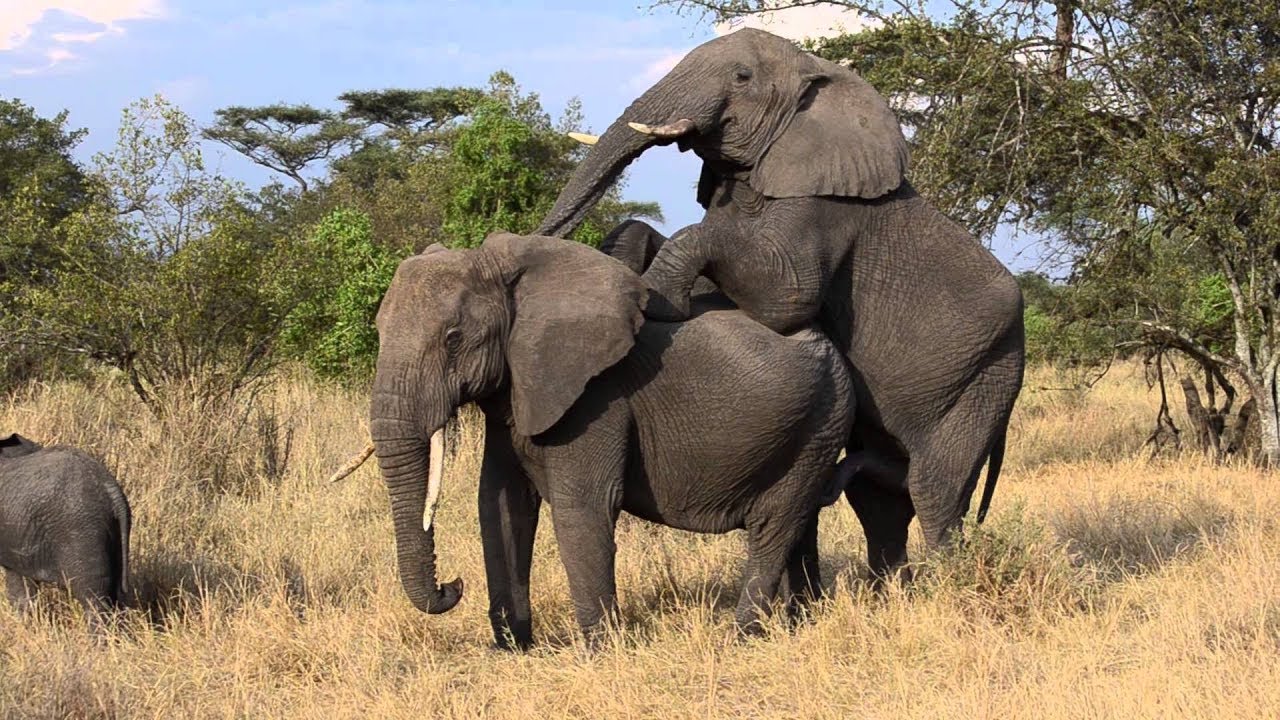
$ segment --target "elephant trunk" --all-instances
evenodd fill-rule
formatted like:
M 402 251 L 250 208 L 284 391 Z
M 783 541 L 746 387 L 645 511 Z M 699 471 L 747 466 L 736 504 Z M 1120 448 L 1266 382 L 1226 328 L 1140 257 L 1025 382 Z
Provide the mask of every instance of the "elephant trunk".
M 434 527 L 430 522 L 443 471 L 443 416 L 439 421 L 426 423 L 405 419 L 402 398 L 379 391 L 375 386 L 371 428 L 379 465 L 389 492 L 396 543 L 397 564 L 403 588 L 415 608 L 430 614 L 439 614 L 451 610 L 462 597 L 463 584 L 460 578 L 441 586 L 437 581 Z M 428 442 L 424 431 L 432 431 L 432 441 Z
M 577 168 L 539 228 L 537 234 L 564 238 L 576 229 L 631 162 L 653 145 L 672 141 L 675 137 L 636 129 L 636 125 L 649 129 L 650 124 L 675 123 L 687 117 L 679 112 L 675 100 L 680 95 L 667 89 L 678 85 L 677 73 L 673 72 L 632 103 L 598 140 L 586 158 Z

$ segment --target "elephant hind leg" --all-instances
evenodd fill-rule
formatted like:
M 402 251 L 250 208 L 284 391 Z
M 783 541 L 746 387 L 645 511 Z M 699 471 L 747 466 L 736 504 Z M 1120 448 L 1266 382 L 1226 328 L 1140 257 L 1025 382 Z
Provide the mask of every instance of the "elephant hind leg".
M 71 594 L 83 607 L 90 632 L 97 636 L 101 636 L 107 628 L 107 622 L 117 606 L 113 598 L 114 581 L 110 574 L 105 572 L 71 579 L 68 584 Z
M 748 555 L 743 584 L 735 614 L 736 625 L 743 635 L 760 635 L 763 631 L 763 620 L 771 615 L 772 605 L 777 598 L 783 575 L 787 573 L 789 590 L 796 590 L 788 565 L 794 557 L 803 563 L 803 549 L 799 548 L 810 526 L 808 519 L 809 509 L 799 513 L 775 513 L 747 523 L 747 541 Z M 812 570 L 816 573 L 816 561 Z
M 794 620 L 802 616 L 808 605 L 821 599 L 824 595 L 819 564 L 818 547 L 818 535 L 819 509 L 814 509 L 804 531 L 789 557 L 777 592 L 786 602 L 789 616 Z
M 912 455 L 908 479 L 908 484 L 926 544 L 931 548 L 947 547 L 958 538 L 966 514 L 983 468 L 987 462 L 996 433 L 991 428 L 995 423 L 981 422 L 975 414 L 957 406 L 931 434 L 928 445 Z
M 6 589 L 8 597 L 15 610 L 20 614 L 25 615 L 31 612 L 37 589 L 36 582 L 10 569 L 6 569 Z

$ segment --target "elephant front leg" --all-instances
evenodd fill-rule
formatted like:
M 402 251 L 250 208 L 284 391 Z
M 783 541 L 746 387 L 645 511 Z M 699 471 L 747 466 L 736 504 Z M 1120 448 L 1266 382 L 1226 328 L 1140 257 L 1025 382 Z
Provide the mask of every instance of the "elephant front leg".
M 690 299 L 695 282 L 709 262 L 715 248 L 720 242 L 719 233 L 714 226 L 701 223 L 686 227 L 678 232 L 658 249 L 643 277 L 649 291 L 645 312 L 646 317 L 666 322 L 676 322 L 686 320 L 690 317 Z
M 618 612 L 615 567 L 616 550 L 615 533 L 618 510 L 614 508 L 552 502 L 552 516 L 560 555 L 565 568 L 576 617 L 588 646 L 593 648 L 599 645 L 608 627 L 618 620 Z
M 789 334 L 811 324 L 821 311 L 823 296 L 833 271 L 825 244 L 811 238 L 782 237 L 774 232 L 757 230 L 739 231 L 731 224 L 702 222 L 680 231 L 658 251 L 643 277 L 649 289 L 649 300 L 644 313 L 650 318 L 670 322 L 688 319 L 691 293 L 699 276 L 704 275 L 751 318 L 780 334 Z
M 500 434 L 491 442 L 492 433 L 486 433 L 486 451 L 481 471 L 479 498 L 479 514 L 490 606 L 489 615 L 497 647 L 507 650 L 529 648 L 532 643 L 532 619 L 530 597 L 530 573 L 541 500 L 507 448 L 492 446 L 501 445 Z

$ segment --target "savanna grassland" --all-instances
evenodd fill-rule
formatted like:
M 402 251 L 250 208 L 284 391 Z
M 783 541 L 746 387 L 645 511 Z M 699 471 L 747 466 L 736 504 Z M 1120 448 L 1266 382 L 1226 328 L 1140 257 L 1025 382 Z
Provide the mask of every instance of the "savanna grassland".
M 1071 390 L 1049 370 L 1032 371 L 1015 415 L 1008 457 L 992 515 L 958 556 L 928 561 L 916 585 L 878 596 L 864 586 L 863 539 L 853 512 L 842 502 L 824 511 L 821 538 L 824 577 L 832 592 L 811 621 L 790 632 L 775 624 L 766 639 L 735 641 L 731 619 L 743 554 L 741 535 L 695 536 L 624 518 L 619 531 L 619 585 L 627 629 L 595 657 L 579 651 L 563 572 L 545 511 L 533 572 L 538 649 L 517 656 L 491 650 L 475 494 L 481 437 L 475 417 L 465 415 L 447 472 L 437 530 L 443 580 L 460 574 L 468 583 L 465 598 L 451 614 L 429 617 L 413 610 L 397 583 L 386 494 L 372 461 L 338 485 L 324 481 L 367 438 L 366 398 L 298 379 L 281 383 L 248 411 L 214 414 L 175 405 L 153 415 L 117 384 L 34 386 L 0 406 L 0 424 L 40 440 L 87 446 L 116 470 L 133 506 L 132 607 L 106 643 L 89 639 L 76 607 L 51 588 L 42 594 L 38 616 L 24 620 L 0 602 L 0 706 L 5 717 L 579 717 L 1280 718 L 1280 480 L 1245 466 L 1215 466 L 1192 455 L 1151 460 L 1141 451 L 1159 395 L 1146 389 L 1138 366 L 1120 366 L 1088 393 Z

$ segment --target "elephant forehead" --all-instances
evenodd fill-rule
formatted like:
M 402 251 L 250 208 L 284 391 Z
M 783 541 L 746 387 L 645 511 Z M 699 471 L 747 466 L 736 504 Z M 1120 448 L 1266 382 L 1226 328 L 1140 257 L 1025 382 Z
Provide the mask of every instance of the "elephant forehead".
M 708 41 L 697 47 L 690 54 L 702 52 L 719 54 L 729 52 L 753 54 L 771 53 L 800 54 L 800 50 L 789 40 L 761 29 L 744 27 L 722 36 Z
M 402 263 L 397 270 L 380 306 L 377 319 L 380 325 L 398 314 L 411 313 L 423 319 L 428 319 L 432 316 L 445 316 L 455 313 L 469 292 L 468 285 L 471 277 L 466 268 L 456 263 L 440 262 L 429 262 L 430 258 L 411 258 Z

